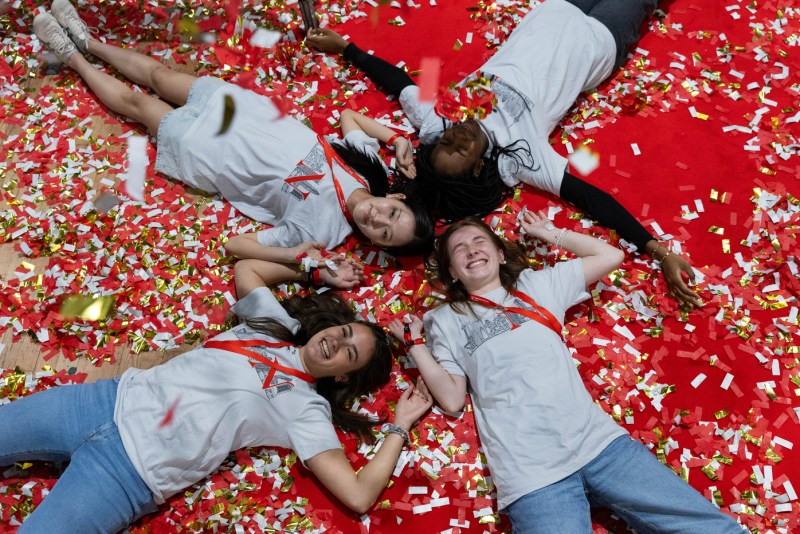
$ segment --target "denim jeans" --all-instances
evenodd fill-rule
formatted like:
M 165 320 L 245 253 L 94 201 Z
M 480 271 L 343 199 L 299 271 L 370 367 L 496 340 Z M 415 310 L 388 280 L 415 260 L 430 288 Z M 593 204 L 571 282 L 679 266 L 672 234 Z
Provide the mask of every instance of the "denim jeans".
M 616 439 L 593 460 L 577 472 L 560 481 L 525 495 L 507 507 L 515 534 L 543 533 L 548 534 L 556 532 L 568 534 L 592 533 L 590 505 L 609 508 L 639 533 L 701 533 L 705 534 L 742 533 L 742 527 L 734 520 L 717 509 L 699 493 L 662 464 L 640 443 L 626 435 Z
M 0 407 L 0 466 L 28 460 L 69 461 L 68 466 L 50 492 L 32 514 L 28 516 L 19 530 L 20 534 L 72 532 L 117 532 L 138 518 L 157 509 L 152 494 L 136 471 L 124 449 L 117 427 L 113 420 L 118 379 L 87 384 L 56 387 L 18 400 Z

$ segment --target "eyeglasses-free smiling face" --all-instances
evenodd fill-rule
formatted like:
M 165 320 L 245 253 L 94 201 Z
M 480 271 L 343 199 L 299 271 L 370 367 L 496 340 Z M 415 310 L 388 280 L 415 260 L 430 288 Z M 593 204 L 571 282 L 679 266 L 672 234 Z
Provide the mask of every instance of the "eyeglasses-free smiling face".
M 416 223 L 413 211 L 403 202 L 397 198 L 371 196 L 356 204 L 352 212 L 353 220 L 363 235 L 377 245 L 384 247 L 399 247 L 411 243 L 414 238 Z
M 433 165 L 436 172 L 449 176 L 456 176 L 475 169 L 482 157 L 488 144 L 488 140 L 476 120 L 471 120 L 455 124 L 445 130 L 432 152 L 431 156 Z
M 307 372 L 316 378 L 333 377 L 347 378 L 346 376 L 365 367 L 371 359 L 375 351 L 375 336 L 368 326 L 354 321 L 345 325 L 326 328 L 314 335 L 305 345 L 300 348 L 300 357 Z
M 468 292 L 478 294 L 485 293 L 501 286 L 500 273 L 500 265 L 504 258 L 504 253 L 496 245 L 484 229 L 474 226 L 466 226 L 452 233 L 447 243 L 447 252 L 450 263 L 449 274 L 455 280 L 460 281 Z

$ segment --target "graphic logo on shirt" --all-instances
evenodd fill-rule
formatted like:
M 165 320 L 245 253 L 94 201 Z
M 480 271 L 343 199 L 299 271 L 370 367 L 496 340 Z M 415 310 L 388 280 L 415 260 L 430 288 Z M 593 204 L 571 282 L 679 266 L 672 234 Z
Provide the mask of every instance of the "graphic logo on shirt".
M 266 383 L 271 368 L 261 363 L 256 363 L 252 366 L 256 371 L 262 384 L 262 387 L 268 399 L 273 399 L 281 394 L 290 392 L 294 389 L 295 385 L 293 378 L 285 374 L 278 372 L 275 373 L 270 383 Z
M 512 312 L 496 310 L 491 310 L 495 312 L 490 319 L 469 321 L 466 317 L 459 315 L 462 330 L 467 340 L 464 348 L 470 355 L 484 343 L 493 338 L 511 330 L 531 320 L 531 319 L 525 316 Z M 517 307 L 529 310 L 534 309 L 526 303 L 514 297 L 512 307 Z
M 498 99 L 503 105 L 504 112 L 513 119 L 514 123 L 518 122 L 524 114 L 532 112 L 534 105 L 533 101 L 528 97 L 498 77 L 490 74 L 485 76 L 490 80 L 491 91 L 494 92 Z M 473 74 L 470 78 L 477 79 L 477 75 Z
M 286 194 L 288 194 L 300 201 L 306 200 L 310 194 L 319 196 L 319 190 L 315 187 L 325 176 L 326 161 L 324 151 L 321 145 L 317 144 L 311 150 L 296 166 L 290 174 L 284 181 L 281 191 Z

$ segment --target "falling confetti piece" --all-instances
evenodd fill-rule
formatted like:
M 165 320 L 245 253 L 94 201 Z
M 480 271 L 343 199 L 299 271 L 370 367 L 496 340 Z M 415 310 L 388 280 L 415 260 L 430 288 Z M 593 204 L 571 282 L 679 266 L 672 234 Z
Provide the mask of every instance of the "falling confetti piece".
M 233 121 L 236 110 L 236 106 L 235 101 L 232 95 L 226 94 L 224 96 L 224 102 L 223 119 L 219 130 L 216 135 L 218 136 L 226 133 L 229 129 Z
M 166 414 L 160 423 L 159 422 L 158 429 L 163 428 L 171 424 L 174 418 L 175 412 L 177 408 L 180 401 L 180 397 L 177 397 L 167 410 Z
M 569 154 L 568 159 L 569 163 L 574 167 L 577 172 L 583 176 L 587 176 L 599 167 L 600 163 L 600 156 L 590 148 L 584 145 L 579 145 L 573 153 Z
M 422 59 L 420 64 L 421 74 L 419 80 L 419 100 L 422 102 L 434 102 L 439 86 L 441 63 L 439 57 L 428 57 Z
M 130 136 L 127 141 L 127 148 L 128 168 L 125 178 L 125 190 L 132 199 L 139 201 L 144 201 L 144 196 L 145 178 L 147 167 L 149 163 L 147 152 L 148 141 L 146 137 L 140 136 Z

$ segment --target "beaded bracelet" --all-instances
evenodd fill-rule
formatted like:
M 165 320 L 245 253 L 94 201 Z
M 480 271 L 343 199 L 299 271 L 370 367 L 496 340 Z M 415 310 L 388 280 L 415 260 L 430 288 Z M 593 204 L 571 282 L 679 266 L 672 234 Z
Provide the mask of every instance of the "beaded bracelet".
M 562 228 L 557 237 L 555 243 L 555 247 L 559 249 L 562 248 L 562 241 L 565 235 L 568 230 L 566 228 Z
M 385 423 L 381 428 L 381 432 L 386 434 L 393 433 L 398 435 L 402 437 L 405 442 L 410 442 L 410 435 L 406 430 L 399 426 L 389 423 Z
M 423 344 L 427 343 L 424 335 L 421 335 L 421 337 L 414 339 L 412 339 L 409 325 L 404 325 L 403 334 L 403 338 L 406 349 L 409 349 L 414 346 Z
M 655 252 L 653 255 L 653 259 L 658 262 L 661 263 L 668 257 L 672 254 L 672 251 L 667 247 L 663 245 L 660 245 L 664 247 L 665 252 L 663 256 L 659 259 L 656 259 L 655 254 Z

